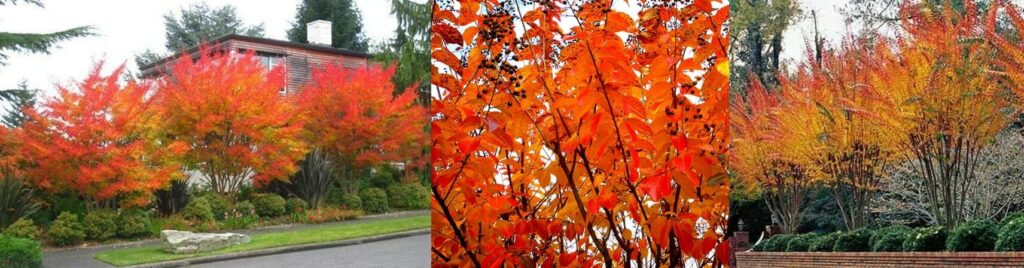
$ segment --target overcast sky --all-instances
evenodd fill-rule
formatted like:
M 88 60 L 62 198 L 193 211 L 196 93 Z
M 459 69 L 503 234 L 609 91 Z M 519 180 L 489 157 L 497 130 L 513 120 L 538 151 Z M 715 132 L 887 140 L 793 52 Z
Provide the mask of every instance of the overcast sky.
M 6 52 L 10 55 L 6 66 L 0 66 L 0 88 L 14 88 L 21 80 L 27 80 L 30 87 L 43 90 L 45 95 L 52 96 L 55 82 L 64 83 L 85 77 L 97 60 L 106 60 L 108 69 L 124 63 L 132 70 L 136 69 L 133 56 L 148 49 L 156 51 L 164 51 L 165 36 L 163 15 L 198 2 L 205 2 L 212 6 L 234 5 L 241 19 L 247 24 L 264 23 L 266 37 L 284 40 L 294 18 L 299 0 L 250 1 L 234 0 L 187 0 L 181 1 L 159 0 L 100 0 L 92 1 L 70 0 L 44 0 L 45 9 L 27 4 L 0 7 L 0 32 L 30 32 L 35 33 L 59 31 L 78 26 L 90 25 L 96 28 L 98 36 L 80 38 L 60 43 L 60 48 L 51 49 L 51 55 Z M 362 14 L 364 33 L 374 42 L 391 38 L 397 24 L 390 14 L 390 1 L 376 0 L 355 0 Z
M 839 13 L 839 9 L 844 6 L 849 1 L 845 0 L 824 1 L 818 0 L 799 0 L 800 7 L 803 11 L 802 18 L 795 24 L 791 26 L 783 33 L 782 56 L 784 62 L 803 61 L 805 58 L 806 44 L 812 40 L 814 35 L 814 20 L 810 17 L 813 10 L 817 16 L 819 34 L 825 39 L 827 46 L 833 47 L 841 41 L 844 35 L 848 34 L 848 28 L 844 17 Z

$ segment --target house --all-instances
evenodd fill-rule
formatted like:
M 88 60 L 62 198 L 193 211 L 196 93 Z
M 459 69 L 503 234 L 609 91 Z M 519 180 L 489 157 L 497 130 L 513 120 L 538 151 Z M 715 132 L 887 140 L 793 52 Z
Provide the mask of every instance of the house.
M 307 24 L 307 33 L 309 44 L 233 34 L 223 36 L 207 42 L 200 46 L 208 46 L 211 50 L 223 52 L 227 51 L 240 53 L 253 52 L 269 69 L 283 64 L 287 69 L 286 79 L 287 83 L 286 87 L 281 89 L 283 94 L 297 91 L 309 81 L 312 69 L 329 64 L 338 64 L 344 67 L 355 68 L 360 68 L 368 65 L 370 55 L 366 53 L 331 47 L 331 21 L 317 20 Z M 168 72 L 178 58 L 187 53 L 194 59 L 199 57 L 200 45 L 163 59 L 139 67 L 141 78 L 156 78 Z

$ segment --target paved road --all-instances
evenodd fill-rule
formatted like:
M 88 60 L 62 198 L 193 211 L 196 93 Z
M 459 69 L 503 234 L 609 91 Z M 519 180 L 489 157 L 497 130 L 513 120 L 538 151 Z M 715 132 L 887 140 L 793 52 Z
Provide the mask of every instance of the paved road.
M 414 236 L 356 245 L 305 251 L 210 263 L 193 266 L 198 267 L 220 268 L 227 267 L 253 268 L 270 267 L 397 267 L 430 267 L 430 235 L 424 235 Z

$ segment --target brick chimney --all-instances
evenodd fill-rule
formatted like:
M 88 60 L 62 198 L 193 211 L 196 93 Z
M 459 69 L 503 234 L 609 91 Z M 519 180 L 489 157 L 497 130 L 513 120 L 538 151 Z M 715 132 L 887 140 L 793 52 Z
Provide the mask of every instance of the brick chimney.
M 332 46 L 332 24 L 330 21 L 322 20 L 318 20 L 307 23 L 307 39 L 308 43 L 316 45 L 328 46 Z

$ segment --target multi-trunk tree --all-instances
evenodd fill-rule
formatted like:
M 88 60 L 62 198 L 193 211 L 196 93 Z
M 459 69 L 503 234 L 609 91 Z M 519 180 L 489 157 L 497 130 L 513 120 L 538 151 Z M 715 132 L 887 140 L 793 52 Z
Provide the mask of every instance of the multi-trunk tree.
M 208 181 L 213 191 L 223 194 L 234 194 L 244 182 L 251 179 L 256 185 L 277 179 L 285 179 L 297 170 L 296 162 L 307 152 L 307 146 L 300 137 L 303 127 L 298 107 L 279 93 L 284 85 L 284 69 L 279 67 L 269 71 L 252 53 L 239 54 L 214 51 L 203 48 L 197 61 L 183 56 L 159 82 L 159 92 L 155 95 L 160 107 L 159 112 L 167 138 L 185 145 L 184 163 L 187 168 L 197 171 Z
M 357 192 L 358 178 L 368 175 L 370 168 L 382 164 L 402 163 L 408 168 L 422 165 L 427 136 L 423 130 L 428 120 L 427 109 L 416 103 L 417 90 L 407 90 L 396 96 L 391 79 L 395 71 L 394 67 L 386 69 L 374 66 L 352 69 L 337 65 L 329 65 L 313 72 L 311 81 L 297 96 L 298 104 L 306 118 L 305 122 L 306 140 L 311 147 L 319 148 L 330 157 L 335 166 L 344 189 Z
M 152 191 L 164 187 L 167 182 L 181 175 L 177 157 L 185 150 L 183 145 L 164 139 L 160 135 L 159 116 L 154 110 L 151 84 L 119 81 L 124 67 L 120 67 L 108 75 L 101 75 L 102 64 L 97 64 L 88 77 L 72 86 L 58 86 L 59 96 L 42 104 L 43 109 L 28 111 L 30 119 L 23 127 L 22 144 L 23 153 L 28 163 L 25 169 L 27 180 L 35 186 L 52 192 L 67 191 L 77 193 L 89 201 L 92 206 L 112 206 L 116 200 L 123 206 L 143 206 L 148 204 Z
M 692 260 L 699 266 L 717 265 L 727 261 L 728 243 L 723 239 L 728 211 L 728 181 L 723 165 L 728 136 L 728 36 L 724 31 L 729 9 L 723 2 L 705 0 L 682 4 L 665 1 L 535 1 L 465 1 L 437 3 L 432 22 L 432 156 L 433 258 L 437 263 L 479 267 L 507 263 L 528 266 L 681 266 Z

